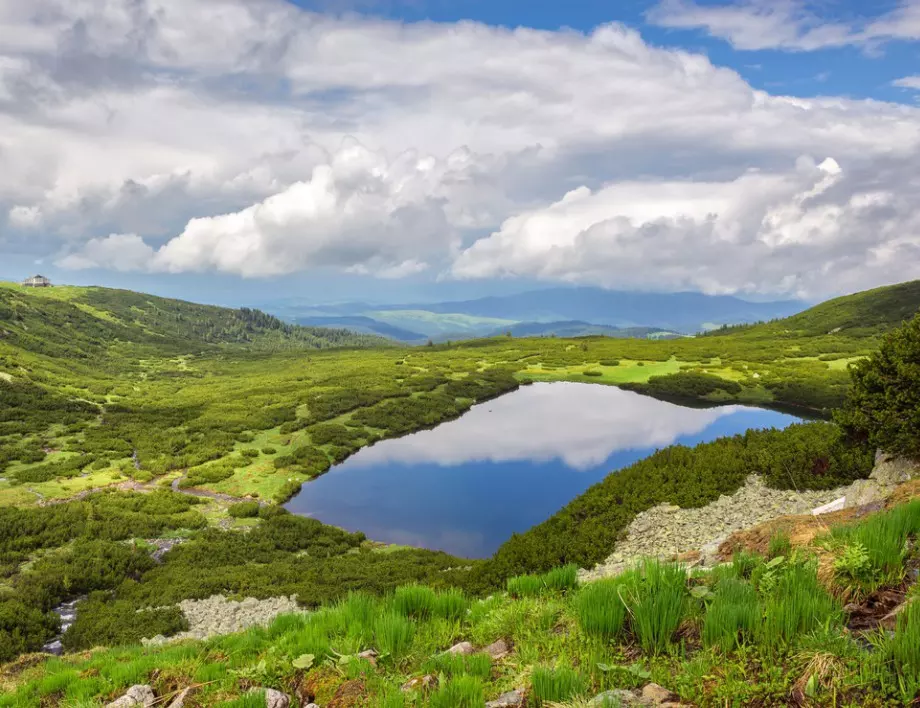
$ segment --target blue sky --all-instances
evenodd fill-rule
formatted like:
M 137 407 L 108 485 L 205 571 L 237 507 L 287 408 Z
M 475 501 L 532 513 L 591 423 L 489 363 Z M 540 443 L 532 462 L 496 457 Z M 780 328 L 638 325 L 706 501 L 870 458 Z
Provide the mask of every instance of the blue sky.
M 114 0 L 105 4 L 37 0 L 0 10 L 0 278 L 15 279 L 39 270 L 60 282 L 128 287 L 223 304 L 256 304 L 274 299 L 404 301 L 464 298 L 562 284 L 659 291 L 693 290 L 755 298 L 823 298 L 920 275 L 920 0 L 670 0 L 534 2 L 503 0 Z

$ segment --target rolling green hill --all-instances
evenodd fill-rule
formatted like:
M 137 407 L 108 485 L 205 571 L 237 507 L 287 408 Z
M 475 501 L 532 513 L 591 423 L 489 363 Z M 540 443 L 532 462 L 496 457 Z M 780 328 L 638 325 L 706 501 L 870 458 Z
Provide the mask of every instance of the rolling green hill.
M 780 337 L 799 336 L 816 336 L 828 334 L 840 334 L 856 338 L 876 336 L 889 330 L 915 315 L 920 309 L 920 280 L 869 290 L 832 299 L 789 317 L 764 323 L 719 329 L 712 332 L 708 336 L 730 333 Z
M 245 308 L 233 309 L 197 304 L 124 290 L 93 287 L 23 288 L 13 283 L 0 283 L 0 336 L 4 343 L 30 351 L 58 357 L 84 358 L 99 355 L 115 343 L 129 343 L 177 353 L 196 351 L 209 346 L 230 344 L 256 350 L 275 349 L 321 349 L 335 347 L 381 346 L 387 343 L 383 338 L 352 333 L 347 330 L 290 325 L 260 311 Z

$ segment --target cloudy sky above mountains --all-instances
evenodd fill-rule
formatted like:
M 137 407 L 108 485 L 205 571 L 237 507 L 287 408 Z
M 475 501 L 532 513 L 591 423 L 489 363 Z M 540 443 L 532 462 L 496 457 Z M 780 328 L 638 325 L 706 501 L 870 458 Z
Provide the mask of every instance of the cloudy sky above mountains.
M 19 278 L 35 269 L 72 282 L 144 283 L 162 290 L 189 280 L 252 287 L 269 279 L 347 284 L 352 297 L 404 291 L 407 283 L 485 291 L 499 283 L 573 282 L 615 288 L 815 299 L 920 276 L 920 1 L 790 0 L 522 3 L 511 0 L 376 0 L 304 2 L 269 0 L 0 0 L 0 277 Z

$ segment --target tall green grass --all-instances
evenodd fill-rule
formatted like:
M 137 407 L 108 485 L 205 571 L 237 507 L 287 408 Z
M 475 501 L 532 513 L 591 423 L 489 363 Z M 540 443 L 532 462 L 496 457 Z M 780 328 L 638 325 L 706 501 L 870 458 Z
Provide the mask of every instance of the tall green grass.
M 436 602 L 436 593 L 430 587 L 412 584 L 399 587 L 394 592 L 393 605 L 398 612 L 407 617 L 425 618 L 431 616 Z
M 448 620 L 459 620 L 465 617 L 469 608 L 470 603 L 461 590 L 454 588 L 451 588 L 437 592 L 432 610 L 433 615 Z
M 870 591 L 876 587 L 899 583 L 904 577 L 904 562 L 908 548 L 907 544 L 909 537 L 914 536 L 920 531 L 920 500 L 915 500 L 908 503 L 897 506 L 885 512 L 873 515 L 856 524 L 836 527 L 831 530 L 831 538 L 845 545 L 862 547 L 867 554 L 874 573 L 870 580 L 864 580 L 865 589 Z
M 754 637 L 760 621 L 760 606 L 755 589 L 747 582 L 733 578 L 725 578 L 718 583 L 714 598 L 706 612 L 702 632 L 703 643 L 708 647 L 716 646 L 726 652 L 733 650 L 746 641 Z
M 552 668 L 538 666 L 533 669 L 532 684 L 533 696 L 538 707 L 547 702 L 559 702 L 568 700 L 586 692 L 588 688 L 588 681 L 585 676 L 568 667 Z
M 788 534 L 784 532 L 776 532 L 769 540 L 767 557 L 771 559 L 783 556 L 789 556 L 792 551 L 791 541 Z
M 509 578 L 506 582 L 506 586 L 508 593 L 514 598 L 533 597 L 542 593 L 545 587 L 541 576 L 537 575 L 521 575 Z
M 543 574 L 535 574 L 521 575 L 510 578 L 506 581 L 506 588 L 513 597 L 533 597 L 548 591 L 553 592 L 562 592 L 575 589 L 578 585 L 577 574 L 578 566 L 574 564 L 569 564 L 565 566 L 555 568 Z
M 423 664 L 423 672 L 430 674 L 443 674 L 448 676 L 467 675 L 475 676 L 483 680 L 488 679 L 491 673 L 491 659 L 488 654 L 480 653 L 466 655 L 443 653 L 432 657 Z
M 621 595 L 623 583 L 619 578 L 601 580 L 588 584 L 579 591 L 574 601 L 575 612 L 582 630 L 587 634 L 602 637 L 606 639 L 613 639 L 621 635 L 624 629 L 627 611 Z
M 817 578 L 817 568 L 814 562 L 789 564 L 778 570 L 767 587 L 762 584 L 763 604 L 763 617 L 759 633 L 758 641 L 767 648 L 773 649 L 791 644 L 798 636 L 811 632 L 823 625 L 831 625 L 839 622 L 843 615 L 839 605 L 823 588 Z
M 574 589 L 578 586 L 577 576 L 578 566 L 574 564 L 567 565 L 555 568 L 549 571 L 542 576 L 543 581 L 546 588 L 551 591 L 565 591 Z
M 630 617 L 630 625 L 637 639 L 645 652 L 656 655 L 665 652 L 682 619 L 686 594 L 687 572 L 680 565 L 662 563 L 656 560 L 648 560 L 641 565 L 640 571 L 628 581 L 623 590 L 623 595 Z
M 375 639 L 379 652 L 397 657 L 402 656 L 410 647 L 414 631 L 412 623 L 404 616 L 395 612 L 386 612 L 375 621 Z
M 429 697 L 428 708 L 482 708 L 485 702 L 483 685 L 477 677 L 466 675 L 459 675 L 451 678 Z
M 895 634 L 887 644 L 887 653 L 901 682 L 902 691 L 908 695 L 915 696 L 920 692 L 920 601 L 915 597 L 902 611 L 898 617 Z

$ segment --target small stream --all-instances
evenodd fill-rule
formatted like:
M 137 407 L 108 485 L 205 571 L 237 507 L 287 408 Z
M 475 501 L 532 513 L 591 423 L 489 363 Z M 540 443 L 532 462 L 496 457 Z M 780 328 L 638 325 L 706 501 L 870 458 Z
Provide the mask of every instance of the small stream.
M 62 604 L 52 610 L 61 618 L 61 627 L 60 632 L 55 638 L 44 645 L 41 651 L 59 656 L 63 653 L 62 638 L 63 634 L 71 627 L 77 617 L 76 605 L 86 597 L 82 596 Z

